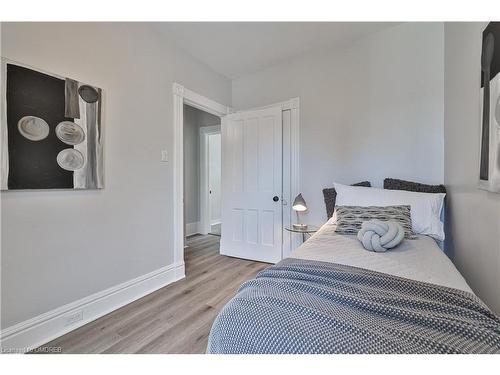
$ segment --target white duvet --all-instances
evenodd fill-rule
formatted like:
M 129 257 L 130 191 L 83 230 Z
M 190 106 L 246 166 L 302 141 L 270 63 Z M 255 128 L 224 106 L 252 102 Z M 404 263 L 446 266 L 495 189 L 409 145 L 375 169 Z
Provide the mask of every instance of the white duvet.
M 308 240 L 289 256 L 295 258 L 330 262 L 354 266 L 416 280 L 445 286 L 473 293 L 465 280 L 450 260 L 437 245 L 434 239 L 421 235 L 415 240 L 405 240 L 397 247 L 381 254 L 365 250 L 355 236 L 338 235 L 333 224 L 326 223 Z

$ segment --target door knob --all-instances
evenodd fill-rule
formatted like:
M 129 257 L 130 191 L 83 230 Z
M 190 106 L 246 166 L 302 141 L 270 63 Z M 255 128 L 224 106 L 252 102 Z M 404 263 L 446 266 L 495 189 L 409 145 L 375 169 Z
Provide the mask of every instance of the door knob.
M 279 197 L 278 196 L 274 196 L 273 199 L 274 202 L 278 202 L 279 201 Z

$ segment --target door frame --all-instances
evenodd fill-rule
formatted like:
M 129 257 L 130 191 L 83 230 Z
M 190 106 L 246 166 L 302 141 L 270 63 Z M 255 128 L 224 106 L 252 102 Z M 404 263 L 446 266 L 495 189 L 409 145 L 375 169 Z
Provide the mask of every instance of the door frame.
M 174 82 L 172 86 L 173 98 L 173 223 L 173 237 L 174 263 L 182 267 L 183 271 L 181 277 L 185 277 L 184 266 L 184 201 L 183 190 L 184 186 L 183 179 L 184 175 L 183 164 L 183 105 L 186 104 L 217 116 L 222 117 L 233 112 L 232 108 L 221 104 L 213 100 L 186 88 L 181 84 Z M 291 118 L 290 132 L 287 138 L 290 140 L 290 154 L 283 157 L 289 157 L 290 169 L 290 189 L 283 188 L 283 205 L 288 207 L 288 211 L 284 208 L 283 212 L 287 211 L 287 214 L 283 216 L 283 244 L 282 257 L 286 256 L 301 243 L 297 236 L 293 237 L 284 228 L 290 222 L 292 215 L 291 201 L 300 191 L 300 101 L 297 97 L 286 101 L 265 106 L 259 108 L 265 108 L 280 105 L 283 111 L 291 110 Z M 285 238 L 291 238 L 285 248 Z
M 174 82 L 172 87 L 173 97 L 173 197 L 173 237 L 174 263 L 183 267 L 182 277 L 185 277 L 184 266 L 184 190 L 183 145 L 184 140 L 183 133 L 183 106 L 186 104 L 214 115 L 222 117 L 231 112 L 231 108 L 221 104 L 186 88 L 182 85 Z
M 209 186 L 209 177 L 208 173 L 209 167 L 209 158 L 208 141 L 210 135 L 221 134 L 221 125 L 215 125 L 213 126 L 201 127 L 199 136 L 200 138 L 200 184 L 199 188 L 200 196 L 200 234 L 208 234 L 211 230 L 211 221 L 210 198 L 208 184 Z

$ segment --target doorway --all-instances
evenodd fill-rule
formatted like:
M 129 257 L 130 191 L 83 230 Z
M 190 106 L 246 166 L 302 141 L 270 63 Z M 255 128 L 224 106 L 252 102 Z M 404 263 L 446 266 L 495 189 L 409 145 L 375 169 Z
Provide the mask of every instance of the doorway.
M 230 112 L 230 108 L 214 101 L 186 88 L 182 85 L 174 82 L 172 87 L 173 99 L 173 151 L 172 166 L 174 179 L 173 184 L 173 243 L 174 253 L 173 266 L 176 270 L 176 278 L 180 279 L 185 277 L 184 247 L 185 246 L 184 193 L 184 104 L 188 105 L 219 117 L 225 116 Z
M 222 202 L 221 189 L 221 155 L 222 151 L 221 142 L 221 125 L 200 127 L 200 213 L 201 233 L 221 236 L 221 206 Z
M 221 163 L 220 129 L 221 118 L 197 108 L 184 103 L 183 112 L 183 143 L 184 213 L 184 222 L 185 244 L 187 244 L 187 238 L 194 235 L 214 233 L 220 235 L 221 220 L 220 213 L 221 190 L 220 188 L 221 174 L 220 161 Z
M 225 106 L 186 88 L 178 83 L 173 83 L 173 94 L 173 171 L 174 177 L 173 196 L 174 226 L 173 230 L 174 262 L 177 278 L 185 277 L 184 264 L 184 188 L 183 131 L 183 106 L 186 104 L 223 118 L 233 112 L 230 107 Z M 286 257 L 300 242 L 296 238 L 292 238 L 289 232 L 285 231 L 284 227 L 290 220 L 292 212 L 291 210 L 290 199 L 299 193 L 299 138 L 299 118 L 299 99 L 295 98 L 284 102 L 274 104 L 270 107 L 280 106 L 283 114 L 283 179 L 284 183 L 282 193 L 283 215 L 282 228 L 283 244 L 282 257 Z M 224 150 L 224 137 L 222 134 L 222 163 L 228 158 Z M 224 226 L 222 226 L 222 237 L 224 237 Z M 224 195 L 224 185 L 222 189 Z

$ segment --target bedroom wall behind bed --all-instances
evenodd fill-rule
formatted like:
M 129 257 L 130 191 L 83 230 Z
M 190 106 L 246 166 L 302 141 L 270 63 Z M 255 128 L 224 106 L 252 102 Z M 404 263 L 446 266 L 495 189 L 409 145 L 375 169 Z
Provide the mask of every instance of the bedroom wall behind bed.
M 448 190 L 447 235 L 449 240 L 446 249 L 472 288 L 496 313 L 500 315 L 500 195 L 477 189 L 479 169 L 480 103 L 479 94 L 481 39 L 482 23 L 445 23 L 445 30 L 445 160 L 445 181 Z
M 327 219 L 321 189 L 332 185 L 333 181 L 348 183 L 369 179 L 375 186 L 381 186 L 384 177 L 396 177 L 431 183 L 443 183 L 443 23 L 406 23 L 382 31 L 343 47 L 316 52 L 233 81 L 233 106 L 238 109 L 261 106 L 299 96 L 301 121 L 301 188 L 309 207 L 305 222 L 321 224 Z
M 173 201 L 173 172 L 171 160 L 167 163 L 160 162 L 160 149 L 167 149 L 171 159 L 173 145 L 172 138 L 172 84 L 174 80 L 225 105 L 231 105 L 231 82 L 182 52 L 160 36 L 149 25 L 135 23 L 3 23 L 1 56 L 42 69 L 99 86 L 104 92 L 103 118 L 105 163 L 105 189 L 96 191 L 10 191 L 1 193 L 1 247 L 2 251 L 1 274 L 1 327 L 6 327 L 113 286 L 171 265 L 173 261 Z

